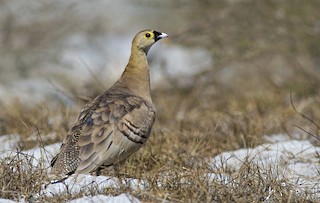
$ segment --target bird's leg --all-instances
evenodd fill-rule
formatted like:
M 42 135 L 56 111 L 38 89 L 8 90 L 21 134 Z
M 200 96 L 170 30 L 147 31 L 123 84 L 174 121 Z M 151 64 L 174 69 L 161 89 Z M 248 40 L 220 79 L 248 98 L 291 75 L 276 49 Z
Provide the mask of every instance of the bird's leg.
M 105 169 L 113 165 L 111 164 L 109 165 L 102 165 L 97 168 L 94 172 L 95 172 L 96 176 L 100 176 L 101 174 L 101 170 Z
M 100 176 L 101 174 L 101 170 L 105 168 L 101 167 L 98 167 L 95 172 L 96 176 Z

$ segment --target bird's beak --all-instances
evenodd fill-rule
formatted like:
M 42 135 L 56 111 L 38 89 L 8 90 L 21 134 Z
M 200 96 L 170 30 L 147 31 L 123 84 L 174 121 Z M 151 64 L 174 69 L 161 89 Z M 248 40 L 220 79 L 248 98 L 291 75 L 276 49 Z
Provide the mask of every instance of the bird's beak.
M 157 37 L 160 38 L 160 39 L 168 37 L 168 34 L 164 33 L 160 33 L 162 34 Z
M 168 34 L 164 33 L 159 33 L 161 32 L 154 31 L 155 37 L 155 41 L 157 41 L 163 38 L 169 37 L 168 36 Z

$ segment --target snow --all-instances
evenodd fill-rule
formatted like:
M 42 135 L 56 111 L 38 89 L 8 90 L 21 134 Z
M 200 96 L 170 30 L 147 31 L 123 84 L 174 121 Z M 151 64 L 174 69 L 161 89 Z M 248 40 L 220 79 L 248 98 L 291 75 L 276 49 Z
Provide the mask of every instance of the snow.
M 117 179 L 119 178 L 104 176 L 94 176 L 86 174 L 74 174 L 67 179 L 63 182 L 56 183 L 47 185 L 40 194 L 48 196 L 53 196 L 61 194 L 65 192 L 72 194 L 76 194 L 80 192 L 86 192 L 93 188 L 99 191 L 101 191 L 106 188 L 110 187 L 114 187 L 118 188 L 121 184 L 129 187 L 134 190 L 135 189 L 143 189 L 144 185 L 143 181 L 136 179 L 129 178 L 121 180 Z
M 50 166 L 50 162 L 53 157 L 58 151 L 60 147 L 60 146 L 59 142 L 55 144 L 49 145 L 42 147 L 38 147 L 27 150 L 22 151 L 14 148 L 10 150 L 5 151 L 0 154 L 0 158 L 11 157 L 12 157 L 18 154 L 26 158 L 31 159 L 31 164 L 36 167 L 40 164 L 45 167 L 49 167 Z M 6 142 L 2 145 L 6 148 L 11 144 L 13 144 L 9 142 Z
M 12 200 L 6 199 L 4 199 L 0 198 L 0 203 L 15 203 L 17 202 Z
M 0 136 L 0 143 L 3 143 L 0 146 L 0 152 L 1 154 L 5 152 L 12 151 L 14 149 L 18 150 L 19 148 L 20 150 L 19 142 L 21 141 L 21 137 L 17 134 L 9 134 L 11 135 L 6 135 Z
M 313 146 L 308 140 L 286 140 L 286 137 L 282 138 L 278 135 L 273 138 L 276 140 L 285 140 L 283 141 L 278 141 L 268 144 L 263 144 L 254 148 L 241 149 L 236 151 L 225 152 L 220 154 L 213 158 L 212 165 L 213 169 L 226 168 L 226 167 L 232 170 L 238 171 L 244 162 L 247 161 L 254 163 L 261 169 L 261 172 L 276 174 L 278 178 L 283 180 L 296 188 L 296 192 L 304 192 L 315 195 L 320 198 L 320 167 L 319 158 L 315 155 L 320 152 L 320 148 Z M 222 174 L 211 174 L 211 177 L 219 177 L 223 180 L 227 181 L 229 177 L 225 174 L 221 173 Z M 273 140 L 271 137 L 269 140 Z

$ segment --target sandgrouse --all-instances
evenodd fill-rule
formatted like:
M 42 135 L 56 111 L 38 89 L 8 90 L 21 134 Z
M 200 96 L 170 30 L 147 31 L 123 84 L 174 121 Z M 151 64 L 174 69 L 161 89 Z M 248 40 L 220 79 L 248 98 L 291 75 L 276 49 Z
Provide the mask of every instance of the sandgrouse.
M 150 78 L 147 58 L 147 54 L 151 46 L 160 39 L 168 37 L 167 34 L 152 30 L 145 30 L 136 34 L 132 42 L 131 53 L 128 64 L 125 69 L 120 78 L 113 86 L 90 102 L 85 105 L 72 128 L 68 132 L 63 141 L 59 152 L 51 161 L 52 168 L 51 175 L 70 175 L 74 173 L 88 173 L 95 172 L 99 175 L 101 169 L 118 163 L 125 159 L 142 147 L 146 142 L 150 134 L 155 118 L 155 112 L 150 93 Z

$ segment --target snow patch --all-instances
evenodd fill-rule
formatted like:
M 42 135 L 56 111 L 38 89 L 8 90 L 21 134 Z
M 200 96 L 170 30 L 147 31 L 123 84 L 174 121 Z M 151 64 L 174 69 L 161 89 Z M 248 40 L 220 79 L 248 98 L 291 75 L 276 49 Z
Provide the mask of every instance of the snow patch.
M 4 199 L 0 198 L 0 203 L 15 203 L 17 202 L 12 200 L 6 199 Z
M 20 147 L 19 143 L 21 140 L 21 139 L 20 135 L 16 134 L 11 134 L 9 135 L 4 135 L 0 136 L 0 141 L 1 145 L 0 146 L 0 152 L 2 153 L 14 150 L 16 150 L 20 149 Z
M 76 194 L 80 192 L 87 192 L 91 190 L 89 189 L 94 189 L 100 191 L 104 189 L 109 187 L 113 187 L 117 188 L 124 185 L 133 189 L 143 189 L 145 185 L 143 181 L 136 179 L 129 178 L 125 179 L 119 179 L 114 177 L 102 176 L 94 176 L 86 174 L 74 174 L 66 179 L 65 181 L 57 183 L 49 184 L 42 190 L 41 194 L 43 195 L 52 196 L 61 194 L 67 192 L 72 194 Z
M 291 185 L 295 186 L 297 192 L 303 192 L 301 191 L 309 192 L 320 197 L 320 178 L 319 174 L 320 168 L 319 158 L 315 155 L 320 152 L 320 148 L 312 145 L 309 141 L 301 140 L 290 140 L 286 141 L 281 141 L 271 144 L 264 144 L 254 148 L 242 149 L 235 151 L 225 152 L 215 157 L 212 162 L 212 166 L 214 169 L 227 168 L 238 171 L 243 164 L 247 160 L 250 162 L 255 164 L 260 167 L 261 171 L 270 172 L 270 171 L 275 174 L 281 179 L 283 179 Z M 227 181 L 228 179 L 227 174 L 211 174 L 210 177 L 221 177 L 221 180 Z
M 0 158 L 12 157 L 18 155 L 26 158 L 25 161 L 27 161 L 31 160 L 31 162 L 27 162 L 32 164 L 32 166 L 36 167 L 40 164 L 44 167 L 48 167 L 50 166 L 50 162 L 53 157 L 53 156 L 57 154 L 60 148 L 61 143 L 57 143 L 55 144 L 49 145 L 42 147 L 38 147 L 27 150 L 21 151 L 16 149 L 12 149 L 4 152 L 0 154 Z

